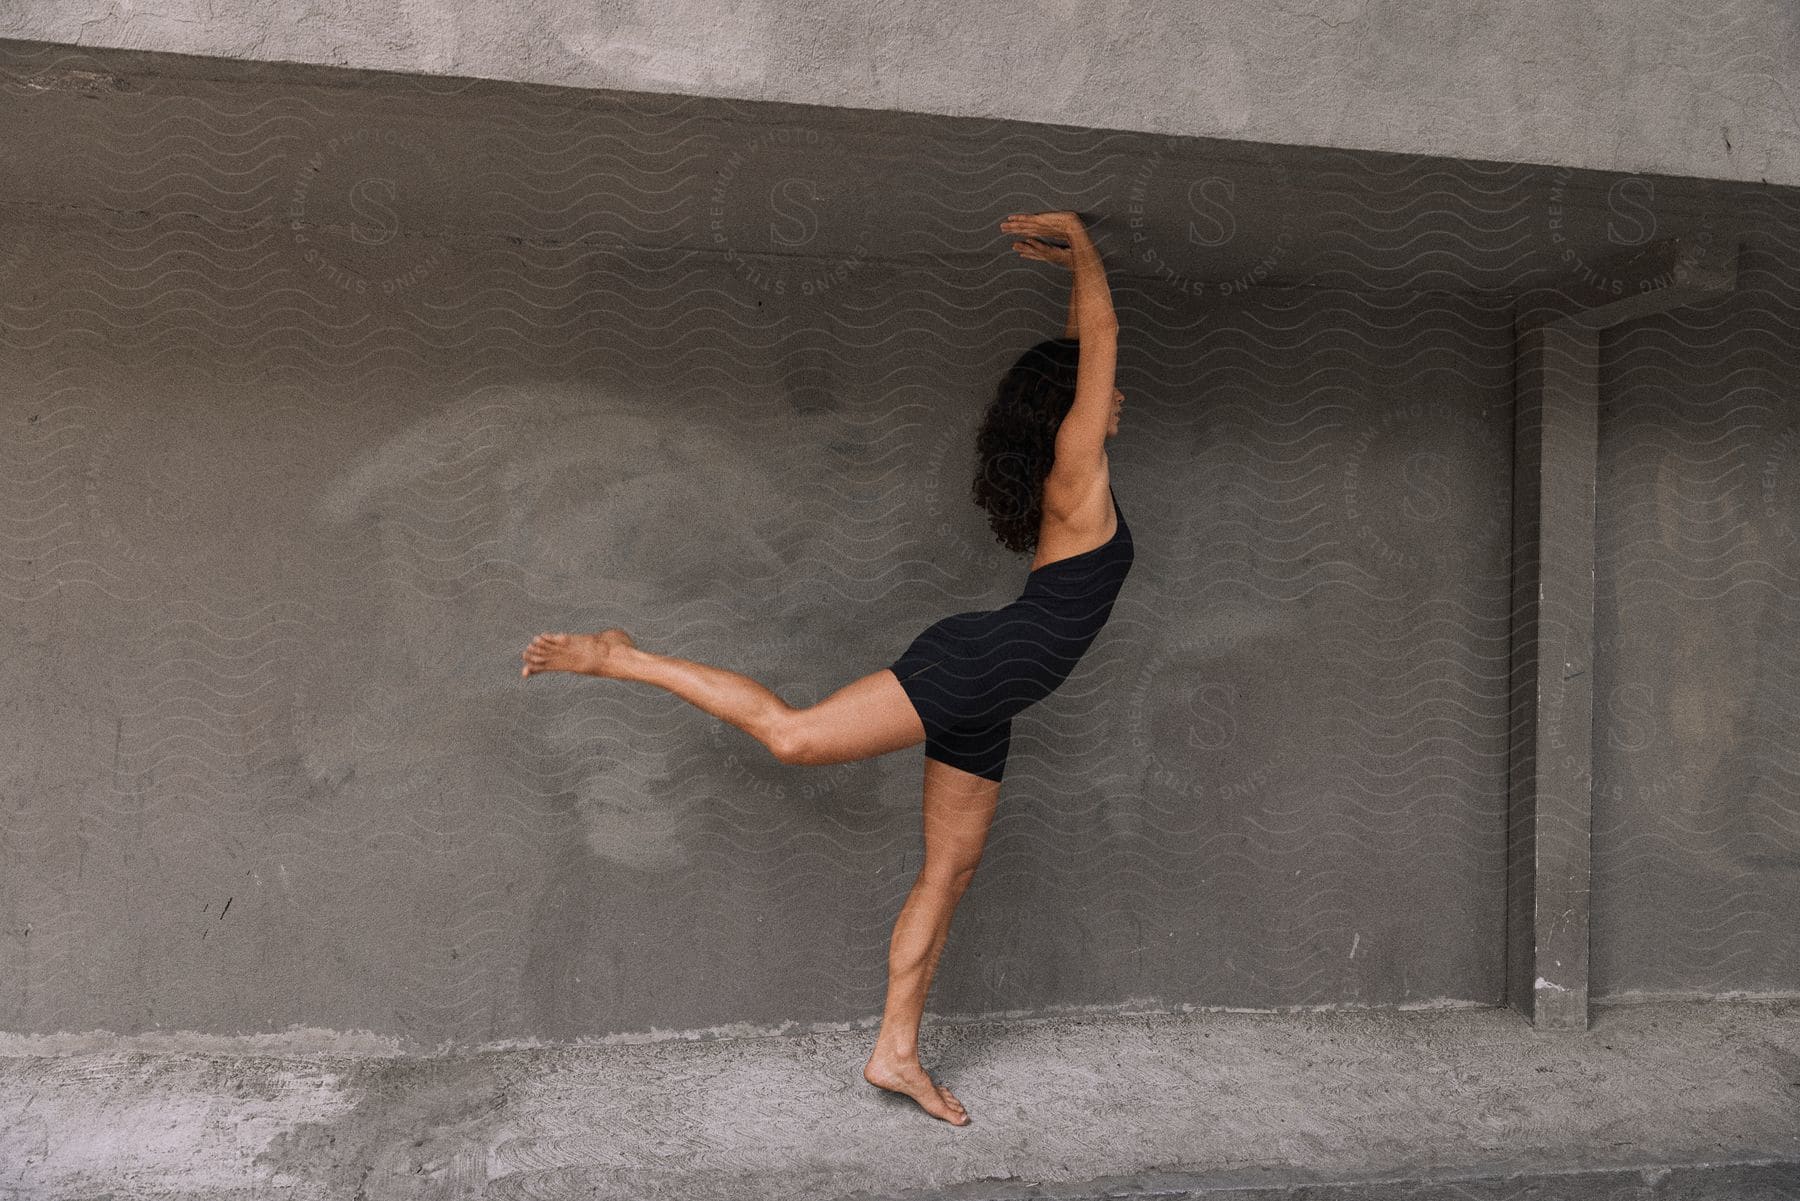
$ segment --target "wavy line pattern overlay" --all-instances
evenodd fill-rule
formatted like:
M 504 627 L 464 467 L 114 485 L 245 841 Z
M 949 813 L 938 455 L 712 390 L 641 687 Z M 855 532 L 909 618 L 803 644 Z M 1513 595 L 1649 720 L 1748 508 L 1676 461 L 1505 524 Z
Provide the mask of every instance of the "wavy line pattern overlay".
M 1016 721 L 1003 801 L 930 1002 L 934 1014 L 1237 1006 L 1496 1004 L 1501 995 L 1506 843 L 1514 297 L 1529 288 L 1580 298 L 1644 284 L 1610 264 L 1652 235 L 1742 233 L 1744 278 L 1729 301 L 1627 324 L 1603 341 L 1595 846 L 1596 984 L 1606 991 L 1795 987 L 1800 480 L 1793 198 L 1765 189 L 1723 211 L 1677 181 L 996 123 L 403 78 L 329 85 L 271 68 L 121 74 L 103 53 L 8 48 L 0 65 L 0 609 L 9 648 L 0 661 L 0 1029 L 367 1030 L 417 1043 L 864 1022 L 881 1010 L 889 929 L 921 860 L 918 751 L 825 769 L 783 766 L 746 735 L 647 685 L 518 674 L 518 651 L 536 631 L 625 626 L 643 646 L 744 671 L 802 704 L 882 666 L 935 618 L 1016 597 L 1029 565 L 995 545 L 968 496 L 974 426 L 997 376 L 1031 341 L 1061 333 L 1067 282 L 1011 254 L 995 226 L 1004 213 L 1062 206 L 1095 213 L 1124 328 L 1125 422 L 1111 459 L 1138 560 L 1106 628 L 1061 690 Z

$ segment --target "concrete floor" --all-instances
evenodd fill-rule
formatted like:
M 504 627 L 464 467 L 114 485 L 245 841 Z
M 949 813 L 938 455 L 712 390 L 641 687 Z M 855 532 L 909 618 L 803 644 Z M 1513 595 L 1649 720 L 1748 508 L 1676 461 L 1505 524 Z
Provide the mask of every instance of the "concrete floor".
M 1285 1014 L 1231 1012 L 925 1025 L 924 1063 L 962 1097 L 975 1121 L 957 1129 L 860 1080 L 871 1033 L 476 1051 L 433 1058 L 122 1050 L 0 1057 L 0 1198 L 123 1196 L 365 1198 L 496 1196 L 719 1199 L 944 1196 L 971 1198 L 1180 1196 L 1546 1198 L 1800 1197 L 1800 1001 L 1643 1003 L 1599 1008 L 1585 1035 L 1539 1034 L 1511 1010 L 1349 1011 Z

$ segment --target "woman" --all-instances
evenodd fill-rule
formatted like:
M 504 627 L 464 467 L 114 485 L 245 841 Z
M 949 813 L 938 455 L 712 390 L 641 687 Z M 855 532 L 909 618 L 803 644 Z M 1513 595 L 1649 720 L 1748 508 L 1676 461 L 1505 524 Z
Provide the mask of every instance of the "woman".
M 1007 757 L 1012 716 L 1060 686 L 1104 624 L 1133 559 L 1132 538 L 1112 495 L 1104 440 L 1117 433 L 1123 395 L 1114 387 L 1118 326 L 1100 256 L 1077 213 L 1013 214 L 999 224 L 1021 256 L 1072 269 L 1073 285 L 1064 337 L 1033 346 L 1004 376 L 979 432 L 975 500 L 989 511 L 989 524 L 1010 550 L 1037 551 L 1022 596 L 1000 610 L 959 613 L 927 627 L 892 665 L 851 683 L 815 705 L 797 709 L 743 674 L 638 648 L 621 628 L 590 634 L 541 634 L 525 649 L 523 673 L 567 671 L 655 684 L 756 737 L 785 765 L 829 765 L 869 758 L 924 743 L 924 864 L 895 925 L 889 955 L 889 985 L 882 1026 L 863 1075 L 873 1085 L 910 1096 L 932 1115 L 960 1126 L 971 1120 L 955 1095 L 932 1081 L 918 1057 L 917 1036 L 927 993 L 957 905 L 980 861 Z

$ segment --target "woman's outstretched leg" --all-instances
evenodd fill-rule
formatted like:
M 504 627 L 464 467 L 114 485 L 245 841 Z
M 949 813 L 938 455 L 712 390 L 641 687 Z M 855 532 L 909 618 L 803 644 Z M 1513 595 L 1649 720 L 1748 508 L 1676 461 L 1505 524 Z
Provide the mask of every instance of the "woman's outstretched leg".
M 882 1026 L 863 1075 L 871 1084 L 911 1096 L 931 1114 L 957 1125 L 968 1124 L 969 1117 L 957 1097 L 931 1079 L 918 1058 L 918 1034 L 926 999 L 957 906 L 979 864 L 1001 785 L 929 758 L 925 762 L 924 814 L 925 862 L 895 924 L 889 950 L 889 984 Z
M 622 629 L 613 628 L 593 634 L 542 633 L 523 651 L 525 677 L 544 671 L 562 671 L 655 684 L 753 736 L 784 764 L 827 765 L 865 759 L 924 742 L 924 726 L 892 671 L 885 668 L 848 684 L 814 706 L 793 708 L 765 686 L 742 674 L 695 661 L 641 650 Z

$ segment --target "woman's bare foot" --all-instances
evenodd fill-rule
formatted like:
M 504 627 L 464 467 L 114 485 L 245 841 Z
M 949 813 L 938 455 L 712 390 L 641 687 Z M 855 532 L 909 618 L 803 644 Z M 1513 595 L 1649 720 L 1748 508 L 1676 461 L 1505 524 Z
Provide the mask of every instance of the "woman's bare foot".
M 955 1125 L 967 1125 L 971 1120 L 961 1104 L 949 1090 L 934 1083 L 917 1058 L 903 1059 L 885 1054 L 878 1049 L 865 1066 L 864 1077 L 870 1083 L 878 1087 L 910 1096 L 932 1115 Z
M 522 653 L 524 661 L 522 676 L 548 671 L 564 671 L 603 677 L 617 676 L 620 652 L 635 647 L 634 642 L 621 628 L 611 628 L 592 634 L 543 633 L 537 636 Z

